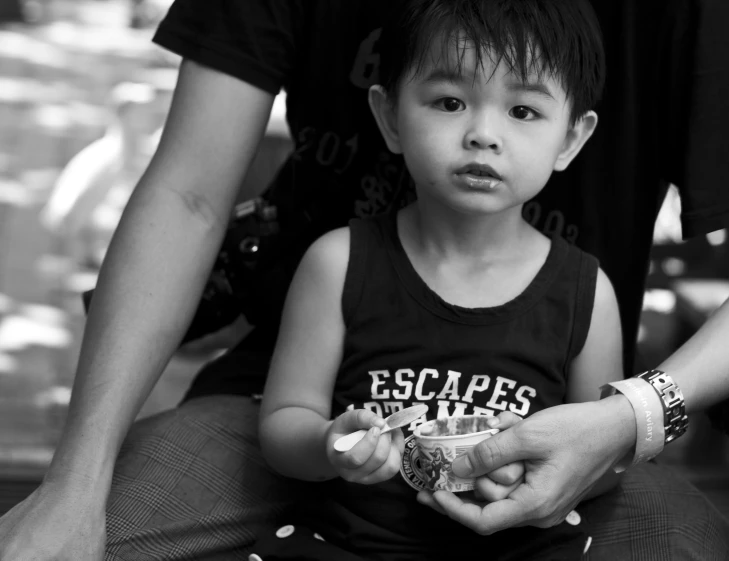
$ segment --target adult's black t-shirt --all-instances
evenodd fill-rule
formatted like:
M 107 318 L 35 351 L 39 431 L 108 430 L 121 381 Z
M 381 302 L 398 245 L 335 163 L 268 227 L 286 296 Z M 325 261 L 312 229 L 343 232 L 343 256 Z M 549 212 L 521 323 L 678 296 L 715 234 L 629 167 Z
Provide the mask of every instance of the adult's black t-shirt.
M 626 373 L 632 373 L 636 337 L 655 219 L 669 182 L 679 186 L 684 237 L 710 232 L 729 224 L 729 145 L 724 135 L 729 128 L 729 36 L 723 26 L 729 19 L 729 1 L 719 0 L 592 0 L 603 31 L 608 67 L 607 87 L 597 109 L 600 120 L 595 134 L 567 171 L 554 174 L 541 194 L 525 206 L 525 217 L 548 235 L 556 233 L 596 256 L 614 285 L 620 307 L 625 343 Z M 379 34 L 392 0 L 176 0 L 154 36 L 157 43 L 179 54 L 276 94 L 284 87 L 287 94 L 287 118 L 296 147 L 265 195 L 278 207 L 284 228 L 298 229 L 300 244 L 291 250 L 300 253 L 318 234 L 345 225 L 351 217 L 365 217 L 393 210 L 409 199 L 410 181 L 401 158 L 387 151 L 368 108 L 367 89 L 378 81 Z M 224 392 L 251 391 L 250 380 L 239 386 L 236 375 L 206 391 Z M 263 336 L 242 343 L 266 355 L 273 346 L 273 337 Z M 273 317 L 277 322 L 281 301 L 270 302 Z M 258 361 L 258 370 L 265 371 L 266 359 Z

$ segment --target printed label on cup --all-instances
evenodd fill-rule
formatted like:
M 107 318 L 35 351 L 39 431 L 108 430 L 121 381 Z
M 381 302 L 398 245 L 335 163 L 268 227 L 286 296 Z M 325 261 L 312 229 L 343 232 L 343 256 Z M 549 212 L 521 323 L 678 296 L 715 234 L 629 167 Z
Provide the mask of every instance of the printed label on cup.
M 499 429 L 490 429 L 486 423 L 489 417 L 477 415 L 467 415 L 459 417 L 448 417 L 427 422 L 417 427 L 414 433 L 418 449 L 418 458 L 421 470 L 421 475 L 425 488 L 432 491 L 439 490 L 446 490 L 454 492 L 471 491 L 474 487 L 474 479 L 457 477 L 452 472 L 452 462 L 459 456 L 466 453 L 473 446 L 499 432 Z

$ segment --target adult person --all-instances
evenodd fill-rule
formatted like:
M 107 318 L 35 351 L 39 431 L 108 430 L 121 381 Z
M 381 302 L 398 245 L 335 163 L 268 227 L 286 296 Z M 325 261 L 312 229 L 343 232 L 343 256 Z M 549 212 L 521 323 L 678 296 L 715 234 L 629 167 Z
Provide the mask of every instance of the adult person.
M 526 460 L 528 474 L 521 486 L 507 500 L 481 505 L 466 503 L 453 496 L 438 492 L 433 496 L 422 492 L 418 499 L 480 533 L 487 534 L 517 525 L 550 526 L 564 520 L 586 490 L 613 466 L 626 456 L 636 444 L 636 422 L 640 421 L 627 398 L 619 393 L 596 403 L 557 406 L 540 412 L 472 449 L 467 456 L 454 463 L 453 470 L 464 477 L 484 474 L 516 460 Z M 716 343 L 729 330 L 729 302 L 727 300 L 685 344 L 658 367 L 669 374 L 683 395 L 687 415 L 695 414 L 729 397 L 729 353 L 725 347 Z M 589 505 L 580 511 L 589 520 L 602 518 L 601 509 Z M 608 538 L 606 528 L 598 523 L 592 537 L 597 541 Z M 708 527 L 707 532 L 716 534 L 722 530 L 718 527 Z M 710 552 L 716 559 L 717 552 Z
M 170 114 L 156 155 L 134 192 L 107 255 L 89 316 L 66 427 L 43 485 L 0 521 L 0 558 L 100 559 L 108 532 L 107 559 L 219 557 L 242 555 L 263 525 L 279 522 L 290 489 L 264 469 L 255 438 L 256 406 L 244 396 L 260 387 L 276 334 L 281 295 L 271 294 L 254 332 L 233 351 L 201 372 L 182 407 L 135 426 L 112 470 L 126 432 L 190 321 L 223 234 L 238 187 L 263 133 L 275 93 L 286 87 L 289 122 L 297 147 L 266 196 L 278 209 L 282 229 L 300 242 L 279 258 L 294 266 L 298 256 L 315 236 L 346 223 L 348 217 L 374 214 L 402 205 L 408 181 L 400 160 L 389 156 L 367 111 L 365 96 L 377 77 L 379 31 L 389 3 L 383 0 L 249 0 L 245 2 L 176 0 L 155 39 L 184 57 Z M 654 219 L 668 181 L 679 185 L 683 199 L 685 235 L 696 235 L 721 227 L 727 219 L 729 194 L 725 189 L 729 159 L 718 156 L 729 113 L 718 111 L 726 68 L 712 42 L 727 41 L 721 28 L 728 7 L 711 0 L 673 1 L 593 0 L 605 37 L 610 84 L 599 110 L 604 122 L 569 171 L 556 177 L 525 211 L 531 222 L 546 232 L 559 234 L 597 256 L 616 289 L 622 315 L 627 365 L 631 365 Z M 592 558 L 619 559 L 626 548 L 640 558 L 669 559 L 669 547 L 702 556 L 702 549 L 723 547 L 711 534 L 701 545 L 673 531 L 676 511 L 687 514 L 687 528 L 705 537 L 709 526 L 719 524 L 695 489 L 654 465 L 628 469 L 623 483 L 624 504 L 609 513 L 614 534 L 591 545 Z

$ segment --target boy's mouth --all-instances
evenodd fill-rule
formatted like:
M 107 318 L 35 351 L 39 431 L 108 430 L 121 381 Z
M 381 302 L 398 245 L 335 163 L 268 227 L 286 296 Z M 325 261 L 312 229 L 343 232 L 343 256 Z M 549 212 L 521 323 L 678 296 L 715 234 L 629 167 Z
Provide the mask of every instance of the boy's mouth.
M 486 179 L 492 179 L 500 182 L 503 178 L 490 166 L 486 164 L 470 163 L 455 170 L 456 175 L 469 175 Z

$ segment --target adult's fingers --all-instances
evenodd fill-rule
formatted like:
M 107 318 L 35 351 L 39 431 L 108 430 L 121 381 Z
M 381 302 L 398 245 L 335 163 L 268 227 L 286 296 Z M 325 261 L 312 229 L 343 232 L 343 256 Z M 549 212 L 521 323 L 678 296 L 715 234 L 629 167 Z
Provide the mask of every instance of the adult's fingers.
M 519 440 L 512 430 L 500 432 L 469 449 L 467 453 L 460 456 L 453 461 L 452 468 L 455 475 L 466 478 L 481 476 L 507 464 L 526 459 L 524 450 L 520 449 Z
M 436 491 L 432 496 L 435 502 L 446 516 L 482 535 L 489 535 L 501 530 L 527 524 L 531 518 L 531 509 L 527 507 L 520 501 L 510 498 L 486 504 L 463 500 L 451 492 L 445 491 Z
M 510 486 L 519 481 L 523 478 L 525 471 L 524 462 L 519 461 L 508 464 L 494 470 L 478 479 L 476 481 L 487 478 L 496 483 L 506 486 Z
M 510 496 L 510 494 L 520 486 L 523 480 L 522 477 L 508 484 L 503 484 L 493 481 L 490 475 L 480 477 L 475 480 L 475 490 L 480 497 L 484 500 L 490 502 L 502 500 Z
M 441 507 L 435 500 L 432 493 L 428 491 L 422 490 L 417 493 L 417 501 L 421 504 L 432 508 L 441 514 L 446 516 L 446 513 Z

